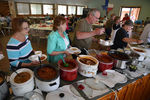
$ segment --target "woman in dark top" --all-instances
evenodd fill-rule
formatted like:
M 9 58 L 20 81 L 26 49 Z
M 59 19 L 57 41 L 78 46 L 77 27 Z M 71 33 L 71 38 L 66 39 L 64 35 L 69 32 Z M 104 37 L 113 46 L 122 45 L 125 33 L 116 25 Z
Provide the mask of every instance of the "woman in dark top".
M 110 20 L 109 18 L 106 22 L 105 29 L 106 36 L 105 40 L 109 40 L 110 36 L 111 36 L 112 28 L 114 22 L 115 14 L 111 14 Z
M 113 29 L 114 30 L 116 30 L 120 28 L 121 27 L 120 22 L 120 17 L 118 16 L 116 16 L 114 20 Z
M 114 41 L 114 45 L 110 48 L 115 49 L 122 48 L 122 49 L 126 47 L 128 43 L 133 42 L 142 43 L 142 41 L 140 40 L 135 39 L 131 38 L 129 38 L 129 36 L 128 32 L 131 31 L 131 30 L 133 26 L 133 22 L 131 20 L 127 20 L 129 21 L 126 21 L 122 28 L 119 29 L 116 33 L 116 35 Z
M 116 35 L 117 30 L 121 27 L 120 22 L 120 17 L 118 16 L 116 16 L 114 20 L 114 23 L 112 29 L 111 36 L 110 40 L 113 42 Z

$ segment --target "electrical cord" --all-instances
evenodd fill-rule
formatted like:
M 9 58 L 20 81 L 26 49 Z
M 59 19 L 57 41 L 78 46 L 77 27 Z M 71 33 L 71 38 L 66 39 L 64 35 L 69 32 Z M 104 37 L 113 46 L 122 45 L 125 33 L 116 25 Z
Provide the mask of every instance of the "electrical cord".
M 110 89 L 111 91 L 115 93 L 115 100 L 119 100 L 117 95 L 117 91 L 116 91 L 112 89 Z

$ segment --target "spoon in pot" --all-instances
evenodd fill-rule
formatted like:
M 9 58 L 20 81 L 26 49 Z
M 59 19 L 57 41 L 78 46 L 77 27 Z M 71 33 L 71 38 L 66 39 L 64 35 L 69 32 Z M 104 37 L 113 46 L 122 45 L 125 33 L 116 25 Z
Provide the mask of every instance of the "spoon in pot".
M 63 58 L 62 57 L 63 64 L 64 62 L 64 67 L 68 67 L 69 66 L 68 62 L 67 64 Z
M 12 71 L 16 73 L 16 76 L 17 74 L 20 78 L 20 74 L 16 71 L 17 70 L 12 68 Z
M 13 71 L 19 76 L 20 76 L 18 72 L 17 71 Z
M 38 57 L 40 64 L 40 68 L 41 66 L 41 60 L 39 56 Z

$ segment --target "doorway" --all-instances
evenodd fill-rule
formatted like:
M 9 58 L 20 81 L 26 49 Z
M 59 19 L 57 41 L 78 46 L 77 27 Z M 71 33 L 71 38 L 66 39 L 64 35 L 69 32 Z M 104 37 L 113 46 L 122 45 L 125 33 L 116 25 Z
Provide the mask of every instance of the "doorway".
M 140 11 L 141 8 L 139 7 L 121 7 L 120 15 L 121 17 L 121 21 L 127 12 L 127 14 L 128 14 L 130 18 L 133 22 L 137 20 L 138 20 L 139 15 Z

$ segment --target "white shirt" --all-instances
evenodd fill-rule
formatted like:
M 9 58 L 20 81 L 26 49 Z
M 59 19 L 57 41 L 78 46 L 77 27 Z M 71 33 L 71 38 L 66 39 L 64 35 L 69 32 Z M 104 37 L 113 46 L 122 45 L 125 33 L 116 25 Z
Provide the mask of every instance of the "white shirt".
M 66 37 L 64 38 L 63 39 L 65 43 L 66 47 L 65 49 L 67 49 L 67 47 L 69 44 L 69 42 L 67 38 Z
M 140 39 L 144 41 L 144 43 L 148 43 L 146 42 L 150 43 L 150 24 L 147 24 L 144 28 L 144 29 L 140 37 Z

